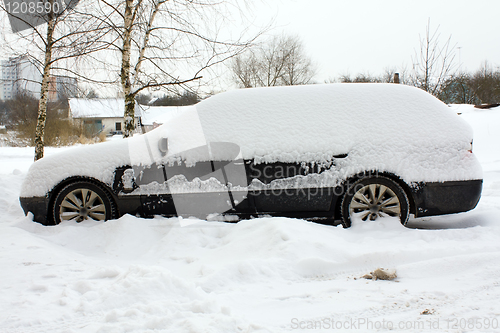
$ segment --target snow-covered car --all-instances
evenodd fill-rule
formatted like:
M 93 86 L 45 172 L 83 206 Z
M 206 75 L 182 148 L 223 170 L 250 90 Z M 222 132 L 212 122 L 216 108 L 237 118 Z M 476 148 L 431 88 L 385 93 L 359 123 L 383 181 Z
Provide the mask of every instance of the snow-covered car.
M 417 88 L 391 84 L 330 84 L 319 85 L 246 89 L 226 92 L 211 97 L 189 108 L 153 131 L 127 139 L 74 148 L 39 160 L 32 165 L 23 184 L 20 199 L 24 212 L 32 212 L 34 221 L 46 224 L 56 224 L 67 220 L 82 221 L 86 219 L 107 220 L 130 214 L 149 217 L 154 215 L 195 217 L 230 221 L 258 215 L 276 215 L 341 221 L 346 228 L 353 220 L 372 221 L 382 217 L 395 217 L 405 224 L 411 214 L 417 217 L 464 212 L 473 209 L 479 201 L 482 185 L 482 170 L 472 151 L 472 130 L 462 119 L 436 98 Z

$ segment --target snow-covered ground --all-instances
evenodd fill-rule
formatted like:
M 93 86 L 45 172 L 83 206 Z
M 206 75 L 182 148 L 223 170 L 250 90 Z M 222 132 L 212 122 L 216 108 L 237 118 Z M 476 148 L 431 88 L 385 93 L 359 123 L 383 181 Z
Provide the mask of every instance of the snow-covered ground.
M 346 229 L 286 218 L 261 218 L 243 221 L 236 224 L 200 221 L 193 224 L 174 218 L 143 219 L 130 216 L 107 222 L 64 223 L 53 227 L 44 227 L 23 216 L 18 200 L 21 183 L 32 161 L 33 148 L 0 147 L 0 332 L 233 332 L 358 331 L 459 332 L 500 331 L 500 163 L 499 134 L 500 110 L 475 110 L 470 107 L 461 107 L 462 116 L 475 130 L 474 149 L 484 169 L 484 187 L 481 201 L 475 210 L 462 214 L 411 220 L 407 229 L 394 220 L 361 225 Z M 393 281 L 367 280 L 359 277 L 380 267 L 396 270 L 398 277 Z M 47 155 L 66 148 L 47 149 Z

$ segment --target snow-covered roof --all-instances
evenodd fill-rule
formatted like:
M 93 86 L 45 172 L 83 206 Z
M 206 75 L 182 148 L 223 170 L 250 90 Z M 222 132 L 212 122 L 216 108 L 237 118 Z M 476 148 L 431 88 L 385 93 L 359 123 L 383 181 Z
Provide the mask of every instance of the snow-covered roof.
M 125 103 L 123 98 L 92 99 L 76 98 L 71 98 L 69 101 L 70 110 L 73 118 L 119 118 L 124 116 L 124 107 Z M 137 117 L 141 116 L 140 108 L 136 102 L 135 111 L 135 116 Z
M 188 108 L 192 108 L 194 106 L 152 106 L 140 105 L 142 116 L 142 124 L 144 125 L 163 124 L 165 123 Z

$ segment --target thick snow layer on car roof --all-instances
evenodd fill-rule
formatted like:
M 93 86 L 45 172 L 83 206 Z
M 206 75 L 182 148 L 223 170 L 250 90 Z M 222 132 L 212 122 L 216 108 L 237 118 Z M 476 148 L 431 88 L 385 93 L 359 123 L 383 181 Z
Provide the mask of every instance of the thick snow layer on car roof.
M 244 158 L 256 158 L 262 162 L 287 161 L 327 161 L 340 154 L 349 154 L 340 163 L 345 166 L 342 172 L 349 174 L 370 170 L 393 172 L 408 181 L 439 181 L 481 178 L 481 168 L 473 156 L 468 151 L 473 136 L 471 128 L 442 102 L 422 90 L 409 86 L 389 84 L 335 84 L 236 90 L 214 96 L 196 105 L 207 142 L 227 141 L 234 142 L 240 146 Z
M 240 145 L 245 158 L 259 156 L 268 161 L 287 159 L 295 160 L 298 155 L 306 155 L 316 159 L 318 154 L 326 153 L 330 155 L 349 153 L 356 147 L 369 143 L 383 147 L 395 143 L 412 144 L 443 145 L 449 142 L 458 143 L 469 143 L 473 135 L 470 127 L 449 111 L 445 104 L 421 90 L 407 86 L 383 84 L 332 84 L 326 85 L 264 88 L 236 90 L 214 96 L 199 104 L 197 108 L 207 141 L 231 141 Z
M 141 105 L 142 113 L 142 117 L 141 121 L 143 125 L 152 125 L 155 123 L 160 124 L 164 124 L 177 115 L 181 113 L 185 110 L 191 108 L 191 106 L 147 106 Z

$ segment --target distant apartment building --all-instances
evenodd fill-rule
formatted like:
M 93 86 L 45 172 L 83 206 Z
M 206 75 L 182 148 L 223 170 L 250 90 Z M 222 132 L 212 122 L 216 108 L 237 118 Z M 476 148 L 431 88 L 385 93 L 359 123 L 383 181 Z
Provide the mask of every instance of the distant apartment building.
M 32 94 L 36 98 L 40 98 L 40 86 L 42 79 L 42 75 L 38 69 L 30 60 L 27 56 L 21 56 L 17 57 L 12 57 L 7 60 L 2 60 L 0 63 L 1 67 L 0 74 L 0 99 L 5 100 L 11 99 L 15 97 L 15 95 L 23 90 Z
M 15 92 L 13 90 L 15 79 L 17 76 L 15 68 L 9 66 L 9 61 L 3 59 L 0 63 L 1 67 L 0 78 L 0 99 L 3 100 L 11 99 Z
M 31 94 L 36 98 L 40 98 L 40 92 L 42 76 L 38 69 L 30 60 L 27 56 L 19 56 L 0 61 L 0 100 L 6 100 L 13 99 L 20 91 L 25 91 Z M 77 93 L 77 79 L 64 76 L 51 76 L 49 83 L 49 101 L 53 101 L 67 97 L 75 97 Z

